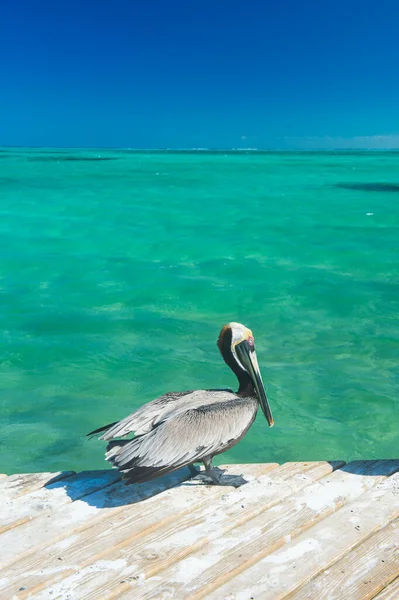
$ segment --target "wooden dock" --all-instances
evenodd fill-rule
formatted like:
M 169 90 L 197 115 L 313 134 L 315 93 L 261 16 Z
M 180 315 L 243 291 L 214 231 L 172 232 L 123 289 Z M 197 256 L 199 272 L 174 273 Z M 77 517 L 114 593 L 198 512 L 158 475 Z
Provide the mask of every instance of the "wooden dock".
M 187 468 L 147 484 L 124 486 L 115 470 L 76 473 L 70 472 L 0 476 L 0 600 L 44 599 L 49 600 L 151 600 L 169 598 L 228 600 L 399 600 L 399 460 L 384 461 L 338 462 L 232 465 L 225 467 L 225 484 L 237 482 L 235 475 L 242 475 L 248 482 L 237 488 L 230 486 L 216 487 L 191 478 Z

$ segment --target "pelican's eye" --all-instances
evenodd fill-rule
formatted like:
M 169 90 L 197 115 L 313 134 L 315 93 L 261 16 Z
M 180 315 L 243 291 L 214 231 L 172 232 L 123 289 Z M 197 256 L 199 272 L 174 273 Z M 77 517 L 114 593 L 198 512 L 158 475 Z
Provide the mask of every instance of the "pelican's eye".
M 248 345 L 251 350 L 255 349 L 254 340 L 253 336 L 249 336 L 247 340 Z

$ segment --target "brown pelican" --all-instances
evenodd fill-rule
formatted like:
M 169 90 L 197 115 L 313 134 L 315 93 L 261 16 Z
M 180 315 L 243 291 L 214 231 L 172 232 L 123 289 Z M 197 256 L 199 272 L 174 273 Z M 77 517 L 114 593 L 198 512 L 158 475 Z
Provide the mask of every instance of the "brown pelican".
M 193 463 L 203 461 L 207 474 L 215 484 L 222 484 L 220 470 L 212 468 L 212 458 L 234 446 L 246 433 L 255 419 L 259 403 L 270 426 L 274 424 L 260 372 L 251 330 L 241 324 L 232 322 L 222 328 L 217 343 L 223 359 L 236 375 L 239 383 L 237 394 L 229 389 L 194 390 L 167 393 L 146 404 L 122 420 L 99 428 L 87 435 L 103 434 L 98 438 L 108 441 L 134 433 L 134 439 L 110 441 L 106 451 L 106 459 L 121 471 L 128 483 L 141 483 L 185 466 L 197 474 Z

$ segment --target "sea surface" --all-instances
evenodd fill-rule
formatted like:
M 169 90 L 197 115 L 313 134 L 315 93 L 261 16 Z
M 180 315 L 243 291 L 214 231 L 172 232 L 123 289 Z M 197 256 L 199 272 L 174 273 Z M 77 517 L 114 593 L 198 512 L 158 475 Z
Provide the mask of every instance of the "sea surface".
M 4 148 L 0 150 L 0 385 L 0 473 L 105 468 L 103 442 L 85 438 L 88 431 L 123 417 L 163 392 L 196 388 L 236 387 L 235 379 L 217 352 L 216 341 L 221 325 L 234 319 L 253 329 L 260 364 L 276 423 L 270 430 L 261 412 L 245 438 L 217 462 L 250 462 L 398 458 L 399 412 L 399 153 L 175 152 L 142 152 L 126 150 L 67 150 Z

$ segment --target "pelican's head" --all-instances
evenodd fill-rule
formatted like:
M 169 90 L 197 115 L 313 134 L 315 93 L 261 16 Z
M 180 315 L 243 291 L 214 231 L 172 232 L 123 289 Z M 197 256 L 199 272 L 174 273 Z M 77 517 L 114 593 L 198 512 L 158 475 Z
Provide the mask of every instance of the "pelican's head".
M 260 405 L 270 427 L 273 426 L 274 422 L 262 379 L 255 350 L 254 338 L 251 330 L 239 323 L 231 322 L 223 327 L 218 338 L 218 347 L 225 361 L 238 377 L 240 384 L 240 391 L 245 391 L 241 388 L 250 382 L 257 395 Z

